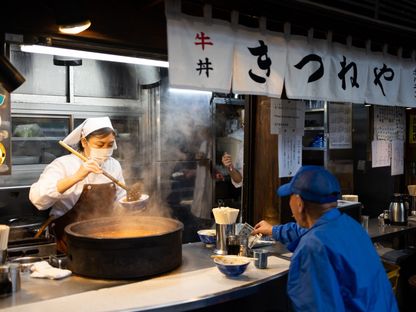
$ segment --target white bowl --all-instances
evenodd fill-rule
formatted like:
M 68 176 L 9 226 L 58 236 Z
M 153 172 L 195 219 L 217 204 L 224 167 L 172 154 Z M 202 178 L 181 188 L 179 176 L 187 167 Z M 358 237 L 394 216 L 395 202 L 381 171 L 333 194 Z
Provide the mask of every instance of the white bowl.
M 208 247 L 213 246 L 216 242 L 216 230 L 214 229 L 202 229 L 204 230 L 199 230 L 197 233 L 202 243 L 203 242 Z
M 124 208 L 134 210 L 141 210 L 145 208 L 146 208 L 149 199 L 149 195 L 147 194 L 142 194 L 139 200 L 133 201 L 127 201 L 126 197 L 123 197 L 120 201 L 119 199 L 119 204 Z
M 244 272 L 251 261 L 251 259 L 245 257 L 233 255 L 225 255 L 223 256 L 214 256 L 213 258 L 216 265 L 220 272 L 229 277 L 235 277 L 240 275 Z

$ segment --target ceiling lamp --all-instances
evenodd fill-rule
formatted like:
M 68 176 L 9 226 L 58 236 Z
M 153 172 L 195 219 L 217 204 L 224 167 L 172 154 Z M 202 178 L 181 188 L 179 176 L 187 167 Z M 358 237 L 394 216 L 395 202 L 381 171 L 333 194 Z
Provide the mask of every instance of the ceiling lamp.
M 87 29 L 91 26 L 91 24 L 90 20 L 87 19 L 82 21 L 70 24 L 68 24 L 58 25 L 59 30 L 61 33 L 70 34 L 77 34 Z

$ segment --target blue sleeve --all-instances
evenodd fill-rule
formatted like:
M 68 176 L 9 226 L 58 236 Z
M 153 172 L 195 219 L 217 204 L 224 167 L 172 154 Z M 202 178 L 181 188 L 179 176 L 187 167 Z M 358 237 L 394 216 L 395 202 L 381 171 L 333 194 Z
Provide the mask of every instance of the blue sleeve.
M 340 312 L 345 311 L 345 308 L 335 270 L 330 260 L 331 257 L 324 246 L 317 241 L 310 240 L 306 245 L 302 246 L 302 249 L 292 258 L 291 267 L 288 280 L 288 293 L 295 311 L 335 311 Z
M 288 244 L 294 241 L 300 237 L 301 235 L 307 231 L 307 229 L 305 228 L 300 227 L 297 223 L 293 222 L 291 222 L 283 225 L 279 225 L 273 226 L 272 231 L 272 236 L 275 240 L 279 241 L 284 244 Z

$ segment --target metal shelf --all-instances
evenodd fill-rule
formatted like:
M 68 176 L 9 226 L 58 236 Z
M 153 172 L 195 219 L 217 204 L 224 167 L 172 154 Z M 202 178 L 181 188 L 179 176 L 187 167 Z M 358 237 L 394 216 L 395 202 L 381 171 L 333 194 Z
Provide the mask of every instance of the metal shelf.
M 305 127 L 304 130 L 307 131 L 324 131 L 325 129 L 326 128 L 322 126 L 320 127 Z
M 12 141 L 58 141 L 63 139 L 63 137 L 12 137 Z
M 326 149 L 326 147 L 304 147 L 301 149 L 308 151 L 325 151 Z
M 323 112 L 325 111 L 325 108 L 316 108 L 312 109 L 306 109 L 305 112 L 306 113 Z

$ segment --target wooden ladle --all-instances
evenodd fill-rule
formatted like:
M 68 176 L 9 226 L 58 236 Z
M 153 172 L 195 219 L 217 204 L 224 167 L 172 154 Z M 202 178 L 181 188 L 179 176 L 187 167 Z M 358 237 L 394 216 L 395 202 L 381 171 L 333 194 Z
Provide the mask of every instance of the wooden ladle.
M 103 170 L 102 174 L 108 178 L 119 186 L 127 191 L 127 198 L 126 196 L 127 201 L 135 201 L 140 199 L 142 187 L 141 183 L 136 183 L 131 187 L 130 188 L 107 172 Z M 60 142 L 58 143 L 70 152 L 78 157 L 85 162 L 86 161 L 88 161 L 88 158 L 83 155 L 75 150 L 73 148 L 62 141 L 58 141 Z

